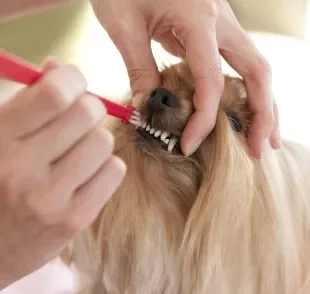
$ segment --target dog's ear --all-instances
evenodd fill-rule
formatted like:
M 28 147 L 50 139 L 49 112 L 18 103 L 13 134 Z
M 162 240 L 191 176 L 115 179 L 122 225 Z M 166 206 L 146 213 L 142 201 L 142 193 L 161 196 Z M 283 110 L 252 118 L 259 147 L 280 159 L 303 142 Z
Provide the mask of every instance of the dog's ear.
M 245 240 L 248 236 L 248 222 L 246 229 L 244 226 L 244 220 L 249 218 L 254 191 L 254 174 L 252 161 L 248 155 L 245 141 L 234 133 L 230 125 L 229 120 L 226 114 L 223 110 L 219 110 L 217 122 L 214 130 L 202 145 L 198 151 L 198 155 L 203 169 L 203 177 L 200 189 L 196 200 L 188 218 L 185 230 L 185 235 L 182 250 L 185 257 L 185 266 L 194 268 L 199 266 L 201 277 L 194 277 L 197 282 L 197 290 L 203 292 L 206 290 L 203 285 L 214 280 L 212 276 L 216 273 L 223 267 L 232 265 L 225 264 L 225 260 L 231 260 L 232 264 L 237 261 L 227 257 L 237 251 L 247 248 L 249 240 Z

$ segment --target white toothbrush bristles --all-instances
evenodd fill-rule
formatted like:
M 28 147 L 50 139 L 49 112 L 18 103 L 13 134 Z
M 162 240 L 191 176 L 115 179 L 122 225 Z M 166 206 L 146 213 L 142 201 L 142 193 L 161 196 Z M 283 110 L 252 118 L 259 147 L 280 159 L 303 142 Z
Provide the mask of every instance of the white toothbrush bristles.
M 137 110 L 134 110 L 132 113 L 131 118 L 130 116 L 129 122 L 134 125 L 139 127 L 140 126 L 142 125 L 140 114 Z

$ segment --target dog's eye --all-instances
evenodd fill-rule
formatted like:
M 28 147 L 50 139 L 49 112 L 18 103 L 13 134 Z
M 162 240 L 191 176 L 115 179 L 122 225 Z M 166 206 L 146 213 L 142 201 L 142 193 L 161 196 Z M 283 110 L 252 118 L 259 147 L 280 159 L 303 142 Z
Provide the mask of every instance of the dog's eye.
M 231 113 L 227 116 L 229 116 L 230 122 L 234 131 L 238 132 L 242 132 L 244 131 L 244 127 L 241 120 L 240 119 L 235 113 Z

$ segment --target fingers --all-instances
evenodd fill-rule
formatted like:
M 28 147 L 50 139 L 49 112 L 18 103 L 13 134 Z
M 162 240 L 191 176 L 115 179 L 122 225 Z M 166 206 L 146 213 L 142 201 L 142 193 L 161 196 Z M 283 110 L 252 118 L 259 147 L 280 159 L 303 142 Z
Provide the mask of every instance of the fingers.
M 253 156 L 257 158 L 261 156 L 263 149 L 269 138 L 274 148 L 280 145 L 279 125 L 278 116 L 278 111 L 273 99 L 271 85 L 271 77 L 272 79 L 271 69 L 268 63 L 260 53 L 253 42 L 242 28 L 235 17 L 229 5 L 226 1 L 219 1 L 218 11 L 219 11 L 218 19 L 217 36 L 219 46 L 222 55 L 230 65 L 233 68 L 242 76 L 246 85 L 248 96 L 249 107 L 252 114 L 252 122 L 249 133 L 248 142 L 250 150 Z M 271 133 L 273 134 L 271 139 Z
M 49 58 L 45 59 L 43 64 L 42 67 L 43 72 L 48 72 L 50 70 L 58 68 L 62 65 L 60 61 L 56 58 L 52 57 L 47 57 Z
M 140 93 L 144 93 L 149 90 L 158 87 L 160 83 L 160 78 L 157 66 L 154 59 L 151 49 L 150 40 L 146 30 L 145 25 L 138 15 L 129 25 L 130 31 L 125 30 L 125 28 L 120 27 L 118 33 L 113 38 L 114 42 L 121 54 L 124 60 L 130 80 L 131 88 L 134 96 Z
M 69 213 L 68 213 L 70 221 L 68 222 L 78 226 L 78 230 L 85 228 L 89 224 L 94 221 L 100 211 L 120 184 L 126 172 L 126 167 L 123 161 L 116 157 L 112 156 L 88 182 L 82 187 L 76 191 L 70 203 Z
M 41 189 L 32 194 L 27 197 L 28 206 L 35 206 L 35 210 L 38 217 L 42 212 L 45 214 L 40 216 L 49 222 L 54 223 L 62 219 L 67 212 L 69 206 L 69 202 L 76 190 L 83 186 L 92 179 L 110 157 L 111 157 L 114 146 L 114 138 L 111 133 L 104 128 L 103 125 L 99 125 L 90 133 L 86 136 L 73 148 L 64 156 L 51 167 L 50 178 L 49 182 Z
M 86 82 L 82 74 L 75 67 L 67 65 L 47 72 L 38 83 L 19 92 L 14 99 L 1 107 L 0 112 L 0 133 L 4 136 L 11 138 L 18 138 L 23 137 L 37 130 L 61 114 L 71 106 L 86 90 Z
M 165 50 L 171 54 L 177 57 L 184 58 L 186 57 L 186 51 L 184 47 L 180 41 L 175 36 L 172 31 L 169 30 L 169 31 L 164 34 L 161 34 L 157 36 L 154 36 L 154 40 L 155 40 L 160 43 Z
M 131 3 L 119 1 L 118 3 L 107 4 L 103 11 L 101 1 L 94 0 L 93 3 L 94 10 L 98 19 L 108 33 L 117 48 L 120 52 L 125 63 L 130 80 L 131 88 L 134 96 L 136 96 L 159 86 L 160 84 L 160 77 L 158 69 L 151 50 L 151 40 L 148 34 L 146 23 L 144 19 L 144 15 L 138 10 Z M 118 11 L 126 11 L 121 17 L 114 18 L 111 16 L 115 13 L 114 8 L 117 7 Z M 131 7 L 126 7 L 127 3 Z M 109 7 L 114 5 L 116 7 Z
M 181 147 L 184 154 L 188 156 L 194 152 L 198 148 L 202 141 L 211 131 L 214 127 L 221 95 L 222 93 L 224 82 L 216 38 L 215 31 L 215 21 L 212 17 L 208 24 L 204 20 L 205 26 L 201 26 L 201 22 L 198 26 L 193 26 L 190 21 L 185 22 L 182 30 L 175 29 L 176 36 L 181 40 L 187 51 L 187 55 L 188 63 L 195 81 L 195 85 L 196 91 L 194 101 L 195 113 L 190 119 L 184 130 L 181 141 Z
M 64 157 L 57 162 L 54 167 L 52 172 L 53 184 L 52 186 L 58 187 L 61 191 L 60 195 L 65 198 L 71 196 L 63 196 L 65 195 L 69 195 L 92 178 L 111 155 L 114 148 L 114 138 L 110 132 L 102 125 L 98 125 L 93 131 L 84 138 Z
M 248 140 L 249 147 L 251 152 L 254 157 L 259 158 L 272 131 L 274 128 L 273 146 L 279 146 L 279 137 L 275 134 L 279 134 L 278 115 L 274 113 L 274 103 L 271 86 L 271 70 L 269 65 L 259 52 L 255 46 L 245 33 L 238 27 L 232 28 L 232 37 L 227 38 L 225 45 L 221 51 L 223 56 L 232 67 L 243 77 L 248 93 L 248 103 L 252 116 L 252 122 L 250 128 Z M 243 43 L 243 47 L 239 45 Z
M 33 135 L 25 140 L 28 145 L 30 150 L 36 154 L 37 159 L 43 162 L 50 163 L 55 161 L 64 154 L 68 152 L 78 141 L 95 127 L 99 122 L 103 120 L 106 111 L 103 105 L 96 97 L 89 95 L 84 95 L 69 109 L 57 119 L 40 130 Z M 50 142 L 50 145 L 45 143 Z

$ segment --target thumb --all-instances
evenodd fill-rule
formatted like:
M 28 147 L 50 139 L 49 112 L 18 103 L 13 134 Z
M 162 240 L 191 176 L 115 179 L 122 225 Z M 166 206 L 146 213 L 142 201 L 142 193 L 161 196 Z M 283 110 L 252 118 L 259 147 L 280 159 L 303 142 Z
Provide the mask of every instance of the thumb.
M 148 34 L 145 20 L 140 16 L 142 15 L 132 13 L 131 15 L 127 14 L 123 20 L 113 24 L 113 26 L 105 26 L 105 28 L 121 55 L 125 63 L 130 81 L 131 88 L 133 96 L 138 98 L 140 95 L 157 87 L 160 85 L 160 76 L 157 65 L 152 54 L 151 44 L 151 40 Z M 139 101 L 133 101 L 134 105 Z M 110 31 L 109 27 L 114 27 Z
M 43 63 L 42 68 L 43 72 L 47 72 L 51 70 L 55 69 L 61 66 L 62 65 L 61 63 L 57 58 L 53 57 L 49 57 L 45 59 Z

